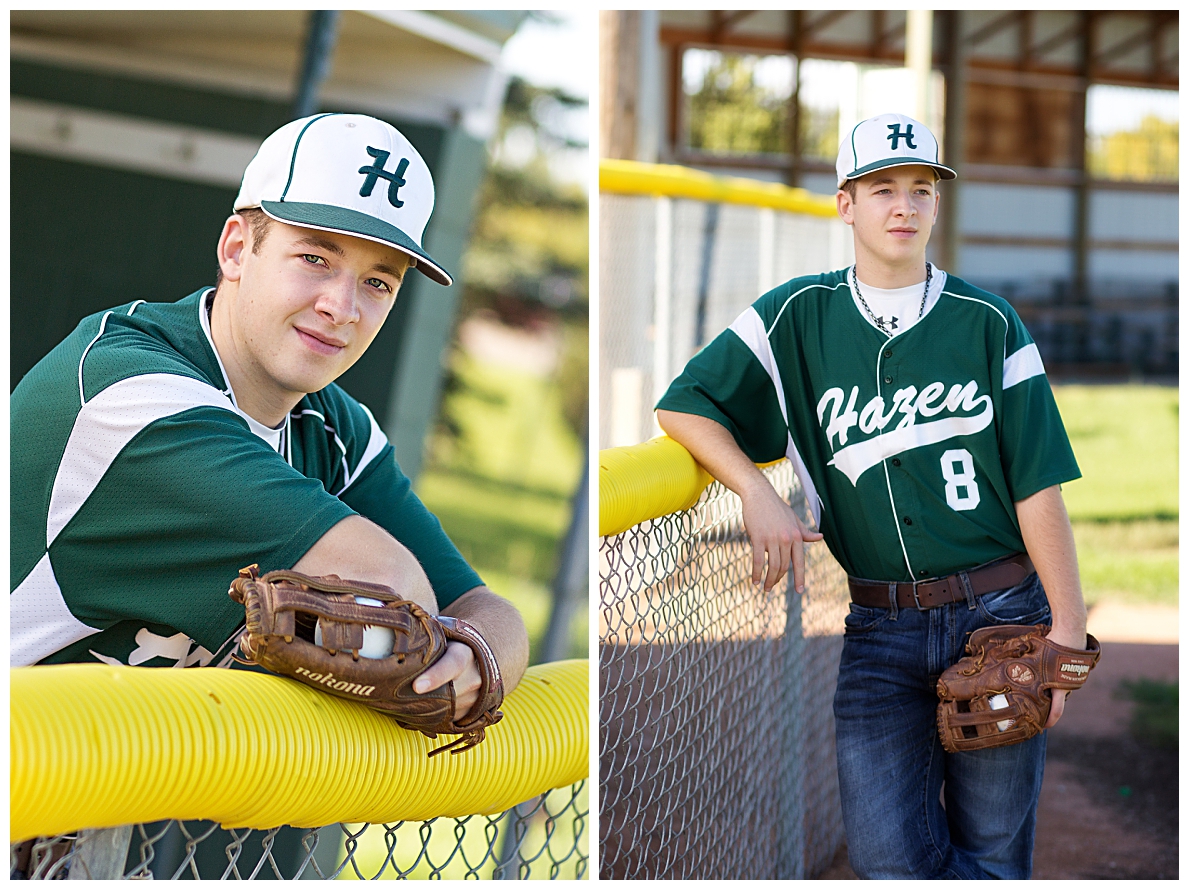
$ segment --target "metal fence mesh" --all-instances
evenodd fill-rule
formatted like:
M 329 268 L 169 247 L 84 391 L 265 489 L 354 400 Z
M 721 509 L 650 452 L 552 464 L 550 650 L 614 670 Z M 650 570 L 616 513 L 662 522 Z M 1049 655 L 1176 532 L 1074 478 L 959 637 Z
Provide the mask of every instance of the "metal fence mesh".
M 699 348 L 724 329 L 761 294 L 792 277 L 846 267 L 853 259 L 853 244 L 841 220 L 747 206 L 601 192 L 600 197 L 600 256 L 599 279 L 600 342 L 600 448 L 634 445 L 656 434 L 651 412 L 657 396 Z
M 811 878 L 829 864 L 843 837 L 835 764 L 832 703 L 848 597 L 844 574 L 820 543 L 807 547 L 808 587 L 800 596 L 785 580 L 768 592 L 751 583 L 751 549 L 743 530 L 739 498 L 714 482 L 694 508 L 645 522 L 600 542 L 600 876 L 605 879 Z M 765 470 L 777 490 L 804 516 L 804 497 L 788 461 Z
M 589 802 L 586 781 L 556 789 L 498 815 L 443 818 L 417 823 L 334 825 L 316 829 L 226 830 L 209 821 L 169 821 L 36 839 L 10 847 L 10 876 L 15 879 L 110 878 L 143 879 L 377 879 L 424 878 L 580 879 L 587 878 Z

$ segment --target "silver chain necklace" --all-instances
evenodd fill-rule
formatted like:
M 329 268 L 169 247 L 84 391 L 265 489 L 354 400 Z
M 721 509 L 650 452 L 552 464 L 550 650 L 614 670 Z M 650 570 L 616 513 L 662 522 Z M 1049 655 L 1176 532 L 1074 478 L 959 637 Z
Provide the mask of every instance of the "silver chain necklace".
M 852 280 L 854 290 L 872 323 L 888 337 L 893 337 L 892 331 L 886 325 L 882 317 L 876 317 L 859 289 L 856 269 L 852 265 Z M 918 321 L 922 318 L 926 303 L 932 275 L 931 266 L 927 261 L 926 266 L 926 276 L 923 295 L 918 314 Z

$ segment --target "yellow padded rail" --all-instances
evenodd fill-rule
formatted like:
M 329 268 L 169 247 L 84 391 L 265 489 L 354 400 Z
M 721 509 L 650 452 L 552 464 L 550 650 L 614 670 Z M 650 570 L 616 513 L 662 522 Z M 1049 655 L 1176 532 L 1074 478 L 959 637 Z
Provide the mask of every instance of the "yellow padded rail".
M 503 704 L 504 720 L 488 730 L 485 742 L 463 753 L 425 756 L 437 743 L 363 706 L 327 695 L 286 678 L 250 672 L 205 668 L 178 670 L 90 665 L 18 667 L 10 671 L 10 842 L 77 830 L 167 819 L 212 819 L 227 827 L 321 826 L 340 822 L 386 822 L 497 813 L 552 788 L 569 785 L 588 776 L 588 661 L 576 660 L 533 666 Z
M 663 435 L 638 445 L 600 450 L 599 509 L 599 535 L 606 536 L 618 534 L 639 523 L 693 506 L 713 479 L 680 444 Z
M 604 192 L 668 196 L 717 203 L 733 203 L 832 218 L 838 216 L 834 198 L 816 195 L 805 190 L 774 183 L 737 177 L 724 177 L 677 165 L 650 164 L 628 160 L 604 159 L 600 161 L 599 189 Z
M 666 436 L 659 436 L 638 445 L 600 450 L 600 467 L 599 486 L 600 498 L 599 535 L 604 536 L 617 535 L 639 523 L 692 507 L 713 478 L 684 447 Z M 779 464 L 782 459 L 756 464 L 760 469 Z

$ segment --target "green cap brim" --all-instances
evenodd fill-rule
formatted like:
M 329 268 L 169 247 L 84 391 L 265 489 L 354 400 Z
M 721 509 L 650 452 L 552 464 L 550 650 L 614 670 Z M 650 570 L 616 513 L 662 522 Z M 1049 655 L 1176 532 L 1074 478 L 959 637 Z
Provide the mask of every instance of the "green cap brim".
M 859 178 L 876 170 L 900 166 L 916 165 L 929 167 L 937 171 L 942 180 L 951 180 L 956 179 L 957 173 L 950 168 L 940 164 L 922 159 L 908 158 L 898 158 L 886 159 L 869 164 L 852 172 L 845 177 L 847 181 Z
M 417 262 L 415 269 L 435 282 L 445 286 L 452 285 L 452 277 L 411 238 L 400 229 L 374 217 L 349 209 L 328 205 L 308 203 L 263 201 L 261 207 L 267 215 L 279 221 L 313 229 L 328 231 L 359 237 L 389 245 L 416 258 Z

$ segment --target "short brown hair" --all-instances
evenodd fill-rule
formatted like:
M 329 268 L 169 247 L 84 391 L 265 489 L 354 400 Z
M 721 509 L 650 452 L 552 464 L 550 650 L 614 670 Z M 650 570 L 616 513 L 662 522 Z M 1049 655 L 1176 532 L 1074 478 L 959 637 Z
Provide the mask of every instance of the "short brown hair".
M 251 207 L 236 212 L 247 222 L 252 244 L 252 253 L 258 255 L 265 239 L 271 227 L 273 221 L 260 207 Z M 216 289 L 220 285 L 223 279 L 221 266 L 217 266 L 216 283 Z

